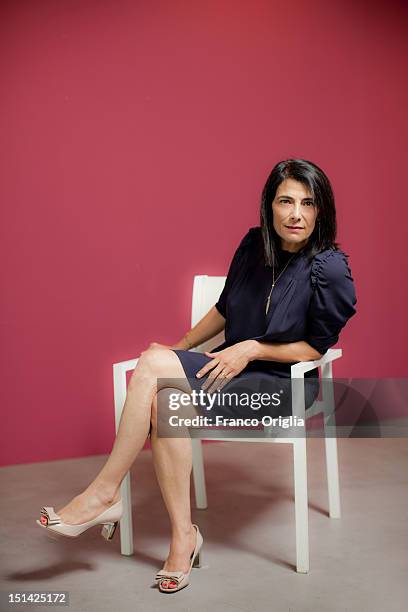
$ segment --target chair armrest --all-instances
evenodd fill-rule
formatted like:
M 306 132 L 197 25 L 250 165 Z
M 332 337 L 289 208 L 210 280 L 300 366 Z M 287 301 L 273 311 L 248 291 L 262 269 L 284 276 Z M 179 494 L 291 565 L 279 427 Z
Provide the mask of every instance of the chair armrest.
M 340 348 L 338 349 L 329 349 L 326 353 L 322 358 L 318 360 L 304 361 L 299 362 L 291 366 L 291 378 L 300 378 L 304 377 L 304 373 L 318 367 L 321 367 L 325 365 L 334 361 L 342 356 L 342 349 Z
M 121 362 L 115 363 L 114 362 L 113 367 L 114 373 L 120 374 L 121 373 L 125 373 L 130 370 L 133 370 L 136 366 L 137 362 L 139 358 L 138 357 L 133 359 Z
M 116 432 L 118 432 L 122 411 L 125 403 L 127 389 L 127 385 L 126 372 L 135 368 L 138 360 L 138 358 L 116 363 L 113 364 L 113 383 L 114 395 L 115 417 Z

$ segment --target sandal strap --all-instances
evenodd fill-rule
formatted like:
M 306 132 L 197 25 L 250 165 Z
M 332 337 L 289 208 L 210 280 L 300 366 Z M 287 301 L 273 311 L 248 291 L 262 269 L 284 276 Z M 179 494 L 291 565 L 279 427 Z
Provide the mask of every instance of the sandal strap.
M 181 581 L 185 574 L 181 571 L 172 571 L 160 570 L 156 575 L 156 580 L 170 579 L 175 581 L 177 584 Z
M 167 581 L 171 582 L 172 581 L 176 582 L 177 587 L 180 582 L 180 581 L 178 578 L 171 576 L 167 577 L 162 577 L 160 580 L 161 585 L 163 582 Z M 173 588 L 172 586 L 171 588 Z
M 60 516 L 54 512 L 54 507 L 43 507 L 41 511 L 41 514 L 45 516 L 47 520 L 47 524 L 57 524 L 61 522 Z

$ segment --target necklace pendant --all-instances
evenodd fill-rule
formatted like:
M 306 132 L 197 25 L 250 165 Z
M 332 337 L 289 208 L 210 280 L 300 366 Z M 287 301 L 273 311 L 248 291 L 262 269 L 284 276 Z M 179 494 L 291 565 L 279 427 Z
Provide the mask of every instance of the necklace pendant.
M 269 309 L 271 297 L 272 292 L 274 288 L 275 283 L 273 283 L 271 287 L 271 289 L 267 299 L 266 307 L 265 312 L 267 314 Z
M 275 268 L 273 268 L 273 280 L 270 292 L 269 293 L 267 300 L 265 312 L 267 314 L 269 309 L 271 297 L 272 292 L 276 283 L 279 279 L 280 277 L 288 266 L 290 262 L 294 257 L 296 253 L 290 257 L 290 258 L 286 264 L 283 269 L 279 274 L 277 278 L 275 280 Z

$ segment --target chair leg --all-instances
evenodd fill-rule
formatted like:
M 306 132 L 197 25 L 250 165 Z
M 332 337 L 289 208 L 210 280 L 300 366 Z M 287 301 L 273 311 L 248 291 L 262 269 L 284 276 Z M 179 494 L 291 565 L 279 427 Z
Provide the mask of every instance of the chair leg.
M 330 362 L 322 366 L 323 393 L 324 411 L 325 444 L 326 466 L 329 506 L 329 514 L 330 518 L 341 518 L 340 497 L 338 460 L 336 430 L 333 380 L 332 373 L 332 363 Z
M 308 501 L 307 478 L 307 468 L 306 437 L 298 438 L 293 441 L 294 463 L 294 481 L 295 503 L 296 539 L 296 571 L 300 573 L 308 573 L 309 569 L 309 547 L 308 524 Z
M 132 511 L 131 493 L 130 472 L 128 471 L 121 484 L 121 494 L 123 505 L 123 514 L 120 523 L 121 554 L 126 555 L 132 555 L 134 551 L 133 544 Z M 126 371 L 121 363 L 113 365 L 114 400 L 115 412 L 115 428 L 117 434 L 119 427 L 122 413 L 125 402 L 127 390 L 126 379 Z M 137 363 L 137 358 L 134 363 Z
M 199 509 L 207 509 L 207 502 L 205 478 L 204 466 L 201 439 L 197 439 L 191 438 L 192 446 L 192 465 L 194 488 L 195 493 L 196 507 Z
M 133 555 L 133 537 L 132 514 L 132 497 L 130 485 L 130 472 L 128 472 L 122 481 L 120 489 L 123 505 L 123 514 L 119 524 L 120 526 L 120 552 L 124 555 Z
M 121 552 L 122 555 L 133 555 L 134 551 L 133 542 L 132 510 L 130 476 L 130 472 L 128 472 L 122 481 L 121 486 L 121 495 L 123 503 L 123 514 L 120 523 L 120 530 Z
M 329 507 L 329 514 L 330 518 L 341 518 L 340 498 L 337 447 L 337 441 L 336 437 L 325 437 L 326 465 L 328 489 Z

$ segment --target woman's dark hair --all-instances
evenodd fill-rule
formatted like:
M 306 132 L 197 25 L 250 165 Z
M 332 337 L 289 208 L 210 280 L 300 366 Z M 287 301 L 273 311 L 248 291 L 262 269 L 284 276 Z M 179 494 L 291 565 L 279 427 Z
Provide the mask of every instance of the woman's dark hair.
M 280 237 L 276 232 L 273 226 L 273 219 L 272 204 L 279 186 L 284 180 L 289 178 L 303 183 L 310 191 L 318 209 L 315 227 L 306 244 L 302 249 L 309 259 L 313 258 L 317 253 L 328 248 L 339 250 L 339 244 L 335 242 L 337 230 L 335 202 L 333 191 L 329 180 L 323 171 L 318 166 L 311 162 L 303 159 L 287 159 L 276 164 L 272 170 L 264 186 L 261 197 L 260 220 L 263 242 L 265 264 L 270 266 L 275 265 L 277 258 L 277 248 L 280 244 Z

